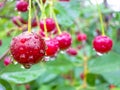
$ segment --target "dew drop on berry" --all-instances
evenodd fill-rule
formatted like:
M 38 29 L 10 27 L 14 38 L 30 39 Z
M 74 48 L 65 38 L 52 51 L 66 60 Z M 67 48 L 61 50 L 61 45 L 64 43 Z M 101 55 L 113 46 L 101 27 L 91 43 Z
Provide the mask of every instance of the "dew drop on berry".
M 50 61 L 50 57 L 48 56 L 46 56 L 44 60 L 46 61 Z
M 20 47 L 19 50 L 22 51 L 24 50 L 23 47 Z
M 26 58 L 25 54 L 21 54 L 20 57 L 22 59 Z
M 26 38 L 22 38 L 24 39 L 21 39 L 21 43 L 25 43 L 26 42 Z
M 34 57 L 33 56 L 29 56 L 29 60 L 33 60 Z
M 33 64 L 25 64 L 24 67 L 25 69 L 29 69 L 32 65 Z
M 104 54 L 97 52 L 98 57 L 99 56 L 102 56 Z
M 40 53 L 44 54 L 44 51 L 42 50 L 40 50 Z
M 21 67 L 22 69 L 26 69 L 25 68 L 22 64 Z
M 64 53 L 66 52 L 61 50 L 60 53 L 62 54 L 66 54 Z

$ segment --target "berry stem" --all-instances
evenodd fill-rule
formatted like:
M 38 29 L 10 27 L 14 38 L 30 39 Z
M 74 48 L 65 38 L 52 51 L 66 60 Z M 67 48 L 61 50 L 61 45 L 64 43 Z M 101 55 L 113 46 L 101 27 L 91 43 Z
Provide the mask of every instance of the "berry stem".
M 88 65 L 88 59 L 90 58 L 87 57 L 85 48 L 86 42 L 84 40 L 82 43 L 84 47 L 83 50 L 83 62 L 84 60 L 83 69 L 84 67 L 83 76 L 84 74 L 83 83 L 83 88 L 87 88 L 87 79 L 88 67 L 87 63 Z
M 33 4 L 33 7 L 35 12 L 35 16 L 37 23 L 37 25 L 40 31 L 40 25 L 39 27 L 40 22 L 39 24 L 39 19 L 37 14 L 37 10 L 35 6 L 35 4 Z
M 31 17 L 32 19 L 31 14 L 31 8 L 32 0 L 29 0 L 29 11 L 28 18 L 29 16 L 28 21 L 28 32 L 31 32 Z
M 83 57 L 84 63 L 84 72 L 82 73 L 84 73 L 83 86 L 85 89 L 87 86 L 87 67 L 88 69 L 87 64 L 87 57 L 85 56 Z
M 99 14 L 100 23 L 101 23 L 102 34 L 104 37 L 105 33 L 104 24 L 102 15 L 101 10 L 98 4 L 97 0 L 96 0 L 98 12 Z
M 50 6 L 52 11 L 51 11 L 53 15 L 53 17 L 55 21 L 56 26 L 58 31 L 58 34 L 61 34 L 61 30 L 58 24 L 58 23 L 55 12 L 54 13 L 53 2 L 54 1 L 50 0 Z
M 41 18 L 43 18 L 44 21 L 44 32 L 45 32 L 45 37 L 47 38 L 48 37 L 48 34 L 47 34 L 47 26 L 46 26 L 46 14 L 45 14 L 45 8 L 44 8 L 44 4 L 43 4 L 42 0 L 40 0 L 40 3 L 39 2 L 38 0 L 36 0 L 40 8 L 41 8 L 41 12 L 42 12 Z M 40 4 L 41 3 L 41 4 Z

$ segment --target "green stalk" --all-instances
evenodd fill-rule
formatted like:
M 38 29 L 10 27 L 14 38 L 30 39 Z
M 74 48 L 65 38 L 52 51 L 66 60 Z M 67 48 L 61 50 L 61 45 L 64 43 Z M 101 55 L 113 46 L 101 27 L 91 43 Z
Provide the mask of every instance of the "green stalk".
M 102 33 L 103 37 L 105 34 L 105 32 L 103 19 L 102 15 L 101 10 L 97 2 L 97 0 L 96 0 L 98 12 L 99 12 L 99 17 L 101 25 Z
M 31 17 L 32 19 L 31 14 L 31 5 L 32 1 L 31 3 L 32 0 L 29 0 L 29 11 L 28 18 L 29 16 L 28 21 L 28 32 L 31 32 Z

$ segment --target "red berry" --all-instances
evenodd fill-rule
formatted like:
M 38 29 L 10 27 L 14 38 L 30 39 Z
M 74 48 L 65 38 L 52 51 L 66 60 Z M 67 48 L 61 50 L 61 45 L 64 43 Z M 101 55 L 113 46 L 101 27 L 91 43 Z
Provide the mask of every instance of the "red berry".
M 112 48 L 113 44 L 112 40 L 108 37 L 106 36 L 100 36 L 102 35 L 95 37 L 95 39 L 93 41 L 93 47 L 97 52 L 101 53 L 105 53 L 109 52 Z
M 109 88 L 112 89 L 116 87 L 116 86 L 111 84 L 110 86 L 109 84 Z
M 80 34 L 77 34 L 77 40 L 80 41 L 86 41 L 87 37 L 86 34 L 82 33 L 78 33 Z
M 33 19 L 32 23 L 32 27 L 36 27 L 37 26 L 37 22 L 36 19 Z
M 2 46 L 2 40 L 0 40 L 0 46 Z
M 49 32 L 53 31 L 54 30 L 56 26 L 54 20 L 55 19 L 50 18 L 46 18 L 48 19 L 45 19 L 47 30 Z M 40 22 L 40 26 L 43 31 L 44 31 L 44 20 L 41 20 Z
M 20 0 L 21 1 L 17 1 L 16 7 L 18 11 L 22 12 L 26 12 L 28 9 L 28 3 L 26 1 Z
M 69 48 L 70 47 L 72 42 L 72 38 L 70 34 L 66 32 L 63 32 L 63 33 L 57 36 L 56 37 L 57 41 L 58 39 L 59 45 L 60 50 L 64 50 Z
M 58 41 L 55 39 L 48 39 L 50 40 L 46 40 L 47 49 L 46 50 L 46 55 L 52 57 L 50 56 L 55 56 L 55 55 L 58 51 L 59 50 Z
M 80 76 L 81 79 L 83 80 L 85 76 L 84 77 L 84 73 L 81 73 Z
M 27 24 L 27 20 L 26 22 L 22 17 L 19 16 L 14 17 L 12 18 L 12 22 L 19 27 L 23 25 L 21 24 Z
M 77 54 L 77 50 L 73 48 L 69 48 L 66 52 L 68 52 L 66 53 L 72 56 L 76 56 Z
M 46 1 L 46 0 L 42 0 L 44 4 Z
M 37 63 L 42 60 L 45 55 L 46 45 L 44 41 L 40 36 L 35 33 L 23 32 L 25 33 L 23 33 L 19 35 L 14 38 L 13 39 L 10 46 L 10 50 L 12 55 L 17 62 L 24 65 L 24 66 L 31 65 Z
M 7 66 L 13 62 L 11 60 L 10 57 L 5 57 L 4 60 L 4 65 Z
M 0 8 L 2 8 L 4 6 L 4 2 L 0 2 Z

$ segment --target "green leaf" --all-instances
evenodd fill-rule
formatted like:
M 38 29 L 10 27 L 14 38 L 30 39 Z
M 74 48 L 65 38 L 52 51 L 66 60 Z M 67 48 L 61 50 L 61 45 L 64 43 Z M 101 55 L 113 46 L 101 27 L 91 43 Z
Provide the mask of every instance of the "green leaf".
M 43 74 L 45 70 L 46 69 L 39 66 L 41 65 L 34 65 L 32 68 L 28 69 L 24 69 L 20 67 L 22 66 L 18 65 L 12 65 L 14 64 L 10 65 L 4 69 L 0 72 L 0 78 L 1 78 L 9 82 L 15 83 L 18 84 L 26 83 L 36 79 L 42 74 Z
M 120 79 L 119 81 L 120 75 L 119 77 L 120 73 L 120 55 L 116 53 L 111 52 L 111 53 L 98 57 L 95 59 L 91 61 L 90 61 L 89 65 L 89 69 L 90 73 L 93 73 L 102 75 L 109 83 L 119 85 L 120 83 Z

